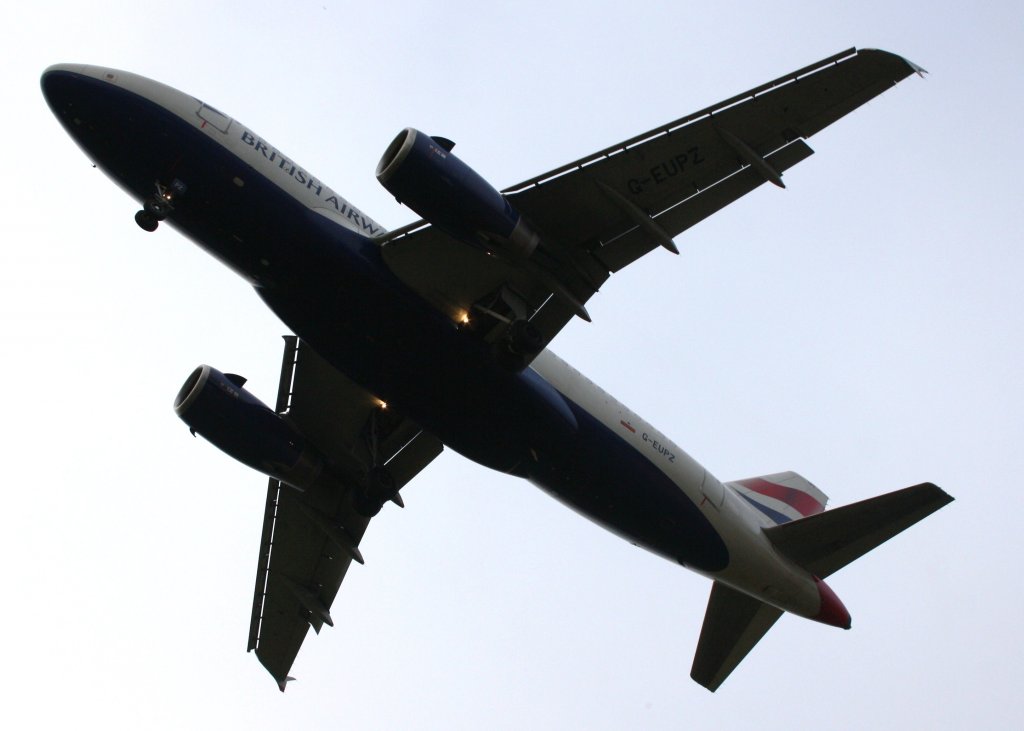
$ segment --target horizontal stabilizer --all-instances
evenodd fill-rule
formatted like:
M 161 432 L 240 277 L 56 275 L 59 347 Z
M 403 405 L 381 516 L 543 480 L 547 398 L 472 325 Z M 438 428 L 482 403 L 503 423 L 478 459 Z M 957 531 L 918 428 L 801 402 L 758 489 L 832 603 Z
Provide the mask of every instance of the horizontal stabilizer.
M 691 678 L 712 692 L 717 689 L 771 627 L 781 615 L 782 611 L 716 581 L 713 585 L 691 672 Z
M 766 535 L 780 552 L 811 573 L 821 578 L 825 578 L 952 501 L 952 497 L 932 483 L 924 483 L 763 530 Z

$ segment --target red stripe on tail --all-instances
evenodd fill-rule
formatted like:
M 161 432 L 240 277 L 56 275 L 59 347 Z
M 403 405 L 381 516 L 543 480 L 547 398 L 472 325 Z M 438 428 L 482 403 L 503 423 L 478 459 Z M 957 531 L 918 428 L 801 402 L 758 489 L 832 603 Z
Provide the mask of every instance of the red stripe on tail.
M 741 485 L 753 491 L 781 501 L 791 506 L 803 516 L 815 515 L 824 511 L 824 505 L 807 493 L 770 482 L 761 478 L 752 478 L 736 481 Z

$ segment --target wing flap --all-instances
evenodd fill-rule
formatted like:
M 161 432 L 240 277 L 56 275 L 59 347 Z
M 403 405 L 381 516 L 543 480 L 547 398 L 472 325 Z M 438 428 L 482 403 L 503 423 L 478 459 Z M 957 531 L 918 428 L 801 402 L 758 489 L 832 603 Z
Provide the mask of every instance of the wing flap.
M 383 410 L 378 400 L 340 374 L 308 346 L 293 336 L 287 336 L 277 406 L 336 467 L 343 483 L 338 490 L 319 489 L 306 494 L 274 480 L 269 480 L 248 645 L 284 691 L 289 671 L 311 626 L 318 633 L 324 624 L 333 625 L 330 609 L 353 559 L 363 563 L 358 546 L 370 521 L 355 511 L 350 496 L 356 479 L 373 465 L 373 457 L 393 471 L 397 487 L 402 487 L 442 451 L 441 442 L 392 410 Z
M 425 226 L 387 240 L 381 245 L 382 256 L 389 269 L 419 295 L 455 321 L 473 304 L 515 276 L 514 270 L 500 260 L 449 236 L 436 227 Z
M 400 488 L 410 481 L 421 470 L 423 465 L 430 462 L 443 451 L 443 445 L 439 439 L 424 431 L 419 431 L 387 462 L 386 466 L 393 476 L 396 486 Z
M 763 184 L 767 181 L 751 165 L 700 192 L 695 191 L 691 196 L 653 217 L 653 221 L 659 225 L 669 236 L 674 237 Z M 653 240 L 639 227 L 634 227 L 621 236 L 611 241 L 596 251 L 595 255 L 611 272 L 616 272 L 659 246 L 658 242 Z M 798 140 L 767 156 L 766 160 L 779 174 L 813 154 L 813 150 L 802 140 Z
M 851 49 L 723 102 L 547 174 L 507 190 L 512 205 L 534 223 L 542 234 L 578 242 L 606 241 L 622 232 L 624 218 L 597 193 L 599 182 L 615 190 L 652 215 L 715 185 L 749 164 L 747 156 L 737 148 L 737 141 L 762 159 L 791 142 L 812 135 L 916 71 L 916 67 L 900 57 L 883 51 Z
M 812 154 L 804 140 L 920 69 L 899 56 L 882 51 L 850 49 L 504 190 L 506 198 L 540 236 L 540 253 L 521 266 L 492 257 L 420 221 L 382 238 L 382 253 L 389 267 L 406 285 L 457 322 L 468 313 L 494 315 L 490 304 L 509 291 L 524 307 L 502 308 L 480 329 L 488 343 L 506 336 L 512 318 L 529 319 L 548 343 L 574 315 L 585 314 L 584 305 L 609 276 L 659 245 L 674 251 L 672 238 L 768 180 L 781 185 L 781 173 Z
M 256 657 L 280 684 L 286 678 L 310 627 L 319 632 L 351 563 L 351 557 L 333 546 L 316 522 L 300 507 L 301 495 L 290 488 L 277 484 L 277 515 L 273 527 L 273 538 L 262 574 L 265 578 L 265 588 L 255 597 L 261 606 L 261 614 L 250 630 L 250 644 L 255 640 Z M 360 541 L 368 521 L 352 513 L 346 518 L 346 527 L 356 543 Z
M 757 96 L 778 86 L 799 78 L 838 62 L 857 53 L 857 48 L 850 48 L 771 81 L 649 131 L 645 132 L 619 143 L 545 173 L 504 189 L 503 193 L 511 194 L 553 179 L 560 176 L 591 165 L 599 161 L 641 144 L 651 139 L 675 130 L 703 117 L 719 112 L 743 101 Z
M 306 344 L 298 340 L 298 345 L 287 415 L 318 448 L 323 453 L 335 461 L 363 463 L 369 460 L 368 448 L 362 438 L 363 429 L 370 416 L 379 406 L 379 401 L 339 373 Z M 328 405 L 344 406 L 345 412 L 340 414 L 338 408 L 324 408 Z

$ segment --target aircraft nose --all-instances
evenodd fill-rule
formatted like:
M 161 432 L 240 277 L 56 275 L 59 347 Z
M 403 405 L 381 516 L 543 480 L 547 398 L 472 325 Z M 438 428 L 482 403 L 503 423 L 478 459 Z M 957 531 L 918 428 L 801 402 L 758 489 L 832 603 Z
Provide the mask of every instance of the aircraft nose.
M 47 101 L 52 107 L 54 98 L 59 93 L 61 86 L 65 84 L 68 78 L 73 76 L 72 66 L 67 64 L 59 64 L 48 67 L 43 73 L 40 81 L 43 94 Z
M 59 114 L 59 110 L 65 106 L 76 95 L 76 91 L 82 87 L 82 82 L 84 77 L 82 65 L 70 64 L 56 64 L 48 68 L 43 72 L 40 82 L 44 97 L 53 112 Z
M 51 109 L 58 116 L 70 106 L 88 96 L 94 95 L 96 90 L 117 82 L 117 74 L 112 70 L 96 66 L 64 63 L 50 66 L 43 72 L 40 82 L 43 95 Z

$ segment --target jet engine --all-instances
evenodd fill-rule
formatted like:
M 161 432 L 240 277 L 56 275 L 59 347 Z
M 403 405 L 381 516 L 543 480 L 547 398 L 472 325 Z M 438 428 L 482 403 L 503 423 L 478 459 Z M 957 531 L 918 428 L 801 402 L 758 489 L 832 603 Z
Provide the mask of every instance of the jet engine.
M 193 435 L 198 433 L 231 457 L 256 470 L 302 490 L 312 487 L 324 469 L 325 459 L 289 422 L 243 388 L 246 379 L 234 374 L 225 374 L 207 365 L 196 367 L 183 385 L 174 402 L 175 412 L 190 428 Z
M 380 183 L 402 203 L 408 206 L 423 218 L 456 238 L 483 246 L 502 254 L 504 249 L 518 258 L 527 259 L 533 252 L 540 240 L 502 195 L 478 174 L 451 152 L 455 144 L 443 138 L 429 136 L 412 128 L 405 128 L 389 145 L 378 165 L 376 175 Z

